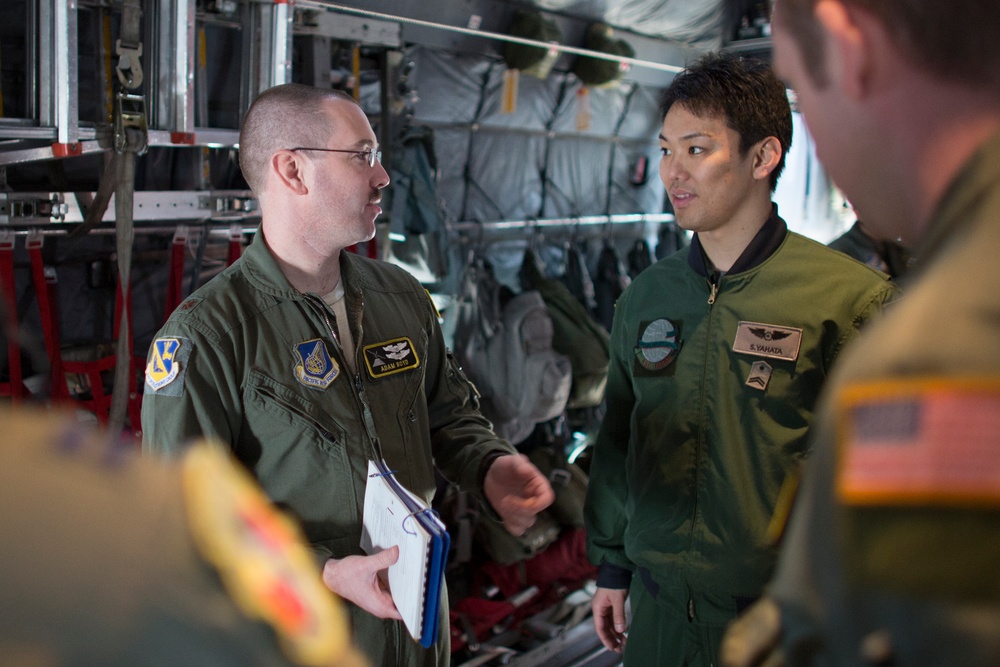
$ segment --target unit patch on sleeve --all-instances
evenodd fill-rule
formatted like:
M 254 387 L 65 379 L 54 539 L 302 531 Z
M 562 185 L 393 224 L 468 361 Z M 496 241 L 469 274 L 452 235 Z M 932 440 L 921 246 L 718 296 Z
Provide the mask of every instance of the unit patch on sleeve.
M 802 329 L 761 323 L 739 321 L 736 335 L 733 345 L 733 352 L 793 361 L 797 359 L 801 343 Z
M 1000 379 L 925 379 L 856 384 L 847 388 L 837 397 L 838 415 L 842 426 L 838 433 L 837 495 L 844 503 L 858 505 L 891 505 L 924 504 L 1000 506 Z
M 181 396 L 183 392 L 183 381 L 187 366 L 187 362 L 194 347 L 193 343 L 189 339 L 179 338 L 158 338 L 153 343 L 145 373 L 145 381 L 148 388 L 159 395 L 170 396 Z
M 371 377 L 375 379 L 405 371 L 413 370 L 419 367 L 420 362 L 411 340 L 407 337 L 403 337 L 363 347 L 363 352 L 365 361 Z
M 296 344 L 293 348 L 296 360 L 294 368 L 294 373 L 297 380 L 307 387 L 325 390 L 340 373 L 339 365 L 330 355 L 322 339 L 313 339 Z
M 203 558 L 217 570 L 227 590 L 244 614 L 268 623 L 275 631 L 285 652 L 298 663 L 309 665 L 330 665 L 350 649 L 349 626 L 344 610 L 323 584 L 300 530 L 294 522 L 275 509 L 247 472 L 233 461 L 222 447 L 203 442 L 187 450 L 182 464 L 185 507 L 192 538 Z

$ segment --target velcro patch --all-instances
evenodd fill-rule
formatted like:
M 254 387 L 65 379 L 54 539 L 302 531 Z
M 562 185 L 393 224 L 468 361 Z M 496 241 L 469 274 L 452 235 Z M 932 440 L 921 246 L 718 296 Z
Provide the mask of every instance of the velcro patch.
M 641 324 L 641 332 L 635 348 L 636 359 L 642 368 L 648 371 L 658 371 L 664 369 L 675 360 L 681 345 L 679 338 L 679 326 L 674 322 L 666 318 L 662 318 Z
M 346 616 L 318 575 L 314 561 L 296 525 L 275 509 L 246 471 L 233 463 L 227 452 L 219 446 L 203 444 L 189 448 L 183 462 L 183 492 L 192 536 L 202 556 L 217 569 L 230 595 L 244 613 L 270 624 L 277 633 L 284 651 L 295 661 L 310 665 L 332 664 L 350 648 Z
M 370 376 L 375 379 L 405 371 L 414 370 L 419 367 L 420 362 L 411 340 L 407 337 L 402 337 L 363 347 L 364 357 Z
M 745 384 L 750 387 L 761 391 L 765 391 L 769 382 L 773 369 L 768 363 L 762 360 L 758 360 L 753 363 L 749 374 Z
M 145 372 L 145 383 L 149 390 L 159 395 L 172 396 L 181 396 L 183 392 L 183 382 L 188 360 L 194 348 L 192 341 L 179 337 L 166 337 L 156 339 L 152 344 Z
M 296 361 L 294 368 L 295 377 L 302 384 L 308 387 L 325 390 L 336 378 L 340 372 L 340 368 L 336 361 L 331 357 L 322 339 L 313 339 L 296 344 L 293 349 Z
M 797 360 L 802 336 L 802 328 L 797 328 L 751 322 L 739 321 L 737 331 L 733 346 L 733 352 L 793 361 Z
M 837 406 L 840 423 L 837 480 L 837 495 L 844 503 L 858 505 L 900 505 L 927 504 L 995 506 L 1000 503 L 1000 378 L 981 379 L 924 378 L 911 380 L 861 384 L 848 387 L 838 396 Z

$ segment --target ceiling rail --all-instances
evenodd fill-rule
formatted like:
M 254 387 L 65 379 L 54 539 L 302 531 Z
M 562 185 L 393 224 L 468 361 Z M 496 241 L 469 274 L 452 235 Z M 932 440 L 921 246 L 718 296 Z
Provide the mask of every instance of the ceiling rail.
M 497 33 L 439 23 L 341 5 L 334 2 L 327 2 L 323 0 L 296 0 L 296 6 L 329 10 L 388 21 L 393 21 L 477 37 L 538 47 L 549 50 L 565 53 L 624 63 L 632 66 L 674 73 L 683 71 L 683 67 L 605 53 L 551 42 L 547 42 Z

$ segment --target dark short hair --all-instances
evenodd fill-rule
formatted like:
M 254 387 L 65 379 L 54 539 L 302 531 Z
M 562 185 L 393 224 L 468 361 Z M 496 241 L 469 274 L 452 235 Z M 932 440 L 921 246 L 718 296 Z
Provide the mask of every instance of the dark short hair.
M 841 0 L 844 4 L 862 9 L 877 17 L 900 50 L 922 70 L 940 79 L 952 81 L 978 89 L 991 87 L 1000 96 L 1000 3 L 996 0 L 886 0 Z M 828 82 L 822 65 L 826 46 L 822 33 L 814 17 L 814 10 L 817 0 L 778 0 L 779 10 L 774 19 L 786 28 L 799 47 L 807 72 L 817 86 L 824 87 Z
M 264 185 L 268 161 L 276 151 L 297 146 L 312 146 L 323 147 L 333 129 L 324 109 L 324 103 L 333 99 L 341 99 L 357 104 L 353 97 L 341 91 L 318 88 L 297 83 L 281 84 L 265 90 L 252 102 L 243 119 L 240 134 L 239 163 L 245 179 L 252 190 L 260 194 L 260 188 Z
M 769 64 L 761 60 L 733 55 L 712 53 L 705 56 L 676 76 L 663 95 L 660 107 L 661 121 L 676 102 L 696 116 L 720 118 L 740 136 L 740 153 L 745 157 L 752 146 L 768 137 L 775 137 L 781 145 L 782 153 L 778 165 L 770 175 L 770 188 L 774 191 L 792 141 L 792 116 L 785 86 L 775 75 Z

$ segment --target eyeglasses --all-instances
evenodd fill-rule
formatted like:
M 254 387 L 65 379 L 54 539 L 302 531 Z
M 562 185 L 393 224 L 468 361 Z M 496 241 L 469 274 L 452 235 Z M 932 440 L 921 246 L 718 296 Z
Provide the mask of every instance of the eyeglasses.
M 339 149 L 318 148 L 308 147 L 294 147 L 286 150 L 295 151 L 316 151 L 342 153 L 352 154 L 364 157 L 370 167 L 374 167 L 376 163 L 381 163 L 382 152 L 373 147 L 363 150 Z

